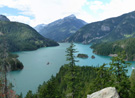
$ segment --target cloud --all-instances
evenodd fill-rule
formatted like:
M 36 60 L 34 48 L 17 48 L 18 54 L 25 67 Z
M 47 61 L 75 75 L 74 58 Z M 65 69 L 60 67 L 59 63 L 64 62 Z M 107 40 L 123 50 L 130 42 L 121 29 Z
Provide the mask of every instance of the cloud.
M 51 22 L 57 19 L 62 18 L 71 14 L 76 13 L 80 11 L 82 6 L 85 4 L 86 0 L 3 0 L 0 2 L 0 6 L 7 6 L 11 8 L 15 8 L 21 11 L 22 11 L 21 14 L 28 15 L 30 15 L 34 17 L 34 22 L 29 23 L 34 26 L 35 25 L 42 22 L 47 23 Z
M 129 12 L 135 10 L 134 1 L 135 0 L 110 0 L 110 2 L 104 2 L 100 0 L 89 0 L 91 1 L 83 0 L 1 0 L 0 3 L 0 7 L 7 6 L 10 8 L 14 8 L 20 10 L 20 14 L 17 16 L 9 15 L 9 18 L 14 21 L 17 21 L 30 24 L 31 26 L 35 26 L 38 24 L 44 23 L 47 24 L 58 19 L 62 18 L 71 14 L 75 14 L 78 18 L 82 19 L 88 22 L 92 22 L 105 19 L 108 18 L 121 15 L 121 14 Z M 89 7 L 88 8 L 87 10 L 82 8 L 85 6 Z M 34 18 L 31 18 L 32 17 Z
M 90 10 L 95 12 L 97 16 L 98 16 L 96 20 L 102 20 L 107 18 L 114 17 L 121 15 L 125 13 L 127 13 L 135 10 L 134 1 L 135 0 L 112 0 L 108 3 L 104 3 L 100 1 L 96 1 L 89 3 L 90 9 Z
M 94 1 L 89 3 L 90 7 L 89 6 L 90 10 L 95 11 L 99 10 L 104 8 L 104 6 L 103 2 L 99 1 Z
M 85 2 L 85 0 L 46 0 L 46 3 L 45 0 L 40 0 L 39 1 L 35 2 L 37 1 L 33 2 L 33 4 L 29 6 L 31 6 L 31 10 L 34 15 L 35 15 L 35 19 L 37 22 L 41 22 L 41 21 L 45 23 L 48 23 L 60 18 L 62 18 L 71 14 L 79 12 L 81 9 L 81 8 Z
M 7 16 L 10 20 L 20 22 L 28 24 L 30 24 L 32 20 L 28 17 L 23 16 L 19 15 L 20 16 Z

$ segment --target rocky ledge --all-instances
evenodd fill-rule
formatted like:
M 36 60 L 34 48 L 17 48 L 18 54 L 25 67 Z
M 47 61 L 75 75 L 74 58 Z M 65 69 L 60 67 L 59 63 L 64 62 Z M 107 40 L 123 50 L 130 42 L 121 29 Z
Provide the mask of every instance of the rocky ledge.
M 92 95 L 87 95 L 87 98 L 120 98 L 115 87 L 108 87 L 106 88 L 105 88 L 101 90 L 91 94 Z

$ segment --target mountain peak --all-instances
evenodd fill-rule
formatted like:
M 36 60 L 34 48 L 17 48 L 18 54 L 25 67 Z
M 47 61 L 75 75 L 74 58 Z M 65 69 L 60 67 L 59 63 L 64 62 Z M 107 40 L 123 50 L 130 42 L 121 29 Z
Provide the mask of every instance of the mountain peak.
M 77 17 L 73 14 L 72 14 L 67 17 L 71 17 L 74 18 L 72 17 L 76 18 Z
M 79 19 L 77 19 L 75 15 L 72 14 L 72 15 L 66 17 L 62 19 L 57 20 L 51 23 L 46 26 L 41 30 L 40 31 L 39 33 L 45 37 L 49 38 L 55 41 L 58 41 L 59 42 L 64 40 L 75 33 L 76 31 L 86 24 L 83 20 Z
M 76 16 L 73 14 L 72 14 L 68 16 L 63 19 L 68 19 L 66 18 L 70 19 L 68 18 L 75 19 L 76 19 Z
M 10 21 L 6 16 L 2 15 L 0 15 L 0 21 Z
M 42 28 L 46 26 L 46 24 L 40 24 L 35 27 L 34 28 L 38 33 Z
M 79 30 L 74 35 L 67 40 L 70 42 L 85 43 L 100 42 L 117 41 L 115 40 L 125 39 L 131 37 L 135 37 L 135 33 L 134 35 L 135 29 L 135 13 L 134 11 L 132 12 L 126 13 L 117 17 L 113 17 L 108 19 L 102 20 L 104 21 L 99 21 L 91 23 L 83 27 Z

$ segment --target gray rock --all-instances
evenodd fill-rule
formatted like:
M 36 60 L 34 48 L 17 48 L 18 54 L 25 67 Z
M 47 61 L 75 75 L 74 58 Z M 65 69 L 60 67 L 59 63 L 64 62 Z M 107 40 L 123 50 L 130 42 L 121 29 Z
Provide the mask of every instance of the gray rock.
M 117 92 L 115 87 L 109 87 L 105 88 L 90 95 L 87 95 L 87 98 L 120 98 Z
M 108 26 L 102 25 L 101 28 L 102 31 L 110 31 L 110 27 Z
M 2 15 L 0 15 L 0 21 L 10 21 L 6 16 Z

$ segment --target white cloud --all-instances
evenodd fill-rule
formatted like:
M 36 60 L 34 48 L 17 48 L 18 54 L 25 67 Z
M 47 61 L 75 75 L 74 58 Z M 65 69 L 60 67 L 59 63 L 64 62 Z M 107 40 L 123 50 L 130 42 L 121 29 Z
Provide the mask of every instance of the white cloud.
M 71 14 L 76 13 L 81 10 L 81 8 L 85 2 L 85 0 L 46 0 L 46 3 L 45 0 L 40 0 L 36 2 L 33 2 L 32 6 L 31 4 L 30 7 L 31 5 L 31 10 L 34 15 L 35 15 L 35 20 L 38 22 L 42 22 L 40 21 L 47 23 L 51 22 L 57 19 L 62 18 Z M 35 7 L 36 5 L 36 9 Z
M 88 22 L 92 22 L 94 21 L 101 20 L 112 17 L 121 15 L 121 14 L 129 12 L 135 10 L 134 1 L 135 0 L 110 0 L 110 2 L 108 3 L 106 3 L 100 0 L 94 0 L 89 2 L 86 0 L 0 0 L 0 7 L 5 6 L 7 6 L 11 8 L 15 8 L 21 10 L 21 12 L 19 13 L 23 14 L 22 16 L 9 16 L 10 19 L 14 21 L 17 21 L 30 24 L 32 26 L 36 26 L 37 24 L 44 23 L 46 24 L 56 20 L 62 18 L 71 14 L 75 14 L 77 17 L 82 19 Z M 89 6 L 89 11 L 81 8 L 85 5 L 85 6 Z M 29 19 L 31 18 L 25 16 L 31 16 L 35 18 L 33 19 Z
M 100 1 L 95 1 L 90 4 L 90 9 L 91 11 L 95 11 L 97 15 L 98 16 L 96 20 L 102 20 L 107 18 L 114 17 L 121 15 L 125 13 L 127 13 L 135 10 L 134 1 L 135 0 L 111 0 L 110 3 L 103 3 Z
M 12 8 L 16 8 L 22 11 L 24 11 L 20 13 L 27 15 L 33 15 L 35 17 L 34 22 L 29 23 L 33 26 L 38 24 L 39 23 L 44 22 L 45 24 L 53 21 L 57 19 L 62 18 L 69 15 L 77 12 L 81 10 L 81 8 L 84 4 L 87 1 L 85 0 L 2 0 L 0 3 L 0 5 L 5 6 L 11 7 Z
M 20 22 L 28 24 L 30 24 L 32 20 L 28 17 L 22 16 L 18 15 L 20 16 L 7 16 L 10 20 Z
M 94 1 L 89 3 L 90 5 L 90 10 L 95 11 L 99 10 L 103 8 L 104 8 L 104 6 L 103 2 L 99 1 Z

